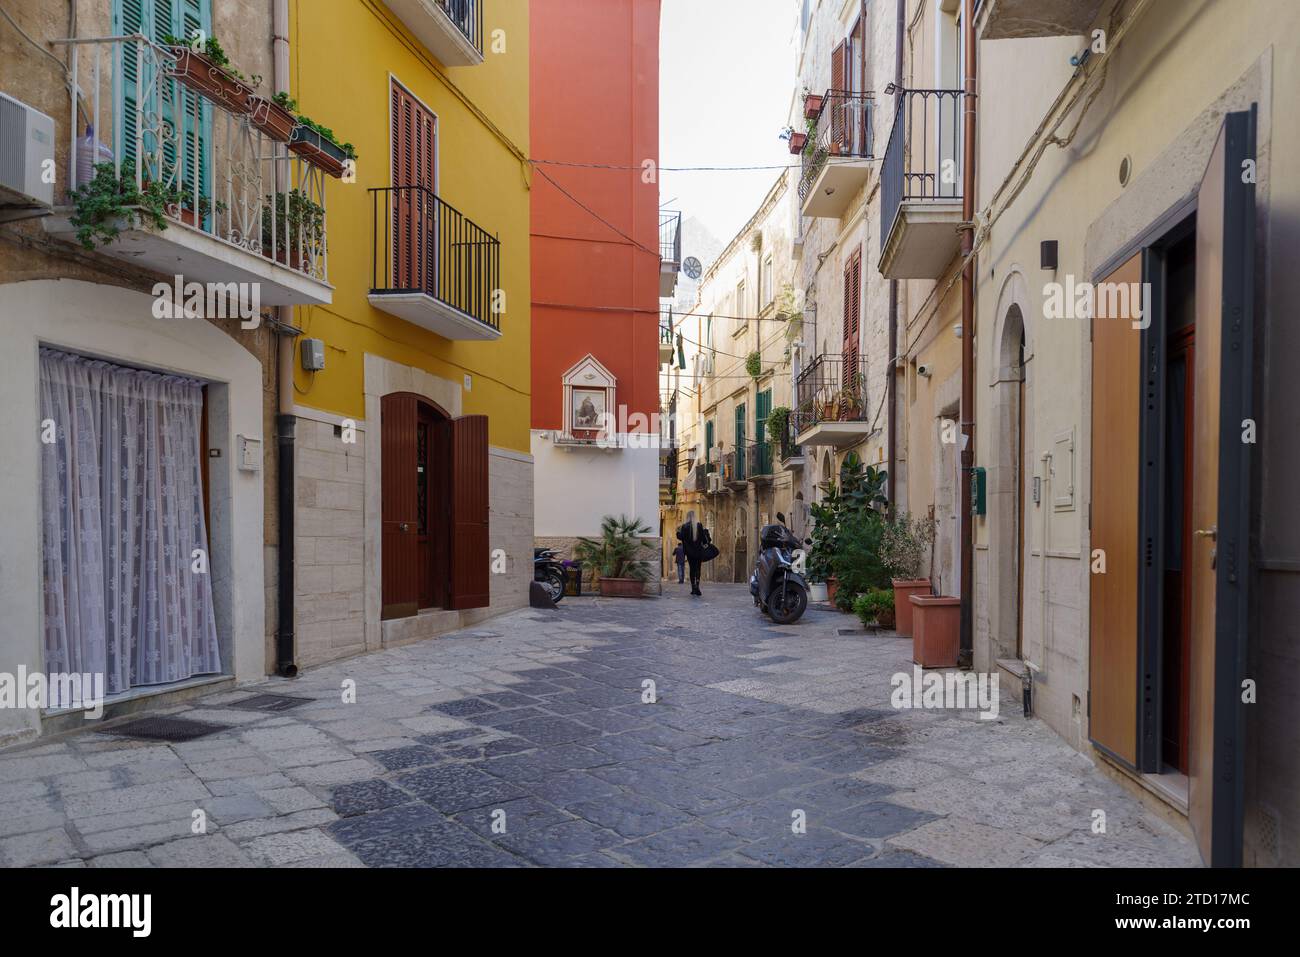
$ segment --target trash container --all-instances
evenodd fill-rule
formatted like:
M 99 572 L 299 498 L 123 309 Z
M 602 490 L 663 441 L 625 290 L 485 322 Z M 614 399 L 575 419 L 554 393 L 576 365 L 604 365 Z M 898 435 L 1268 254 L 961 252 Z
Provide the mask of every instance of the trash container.
M 569 596 L 580 596 L 582 592 L 582 562 L 566 562 L 564 595 Z

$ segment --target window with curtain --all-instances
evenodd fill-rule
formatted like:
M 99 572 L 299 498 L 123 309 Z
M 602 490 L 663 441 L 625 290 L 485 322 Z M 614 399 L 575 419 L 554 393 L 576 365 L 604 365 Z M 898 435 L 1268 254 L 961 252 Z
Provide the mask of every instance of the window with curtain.
M 200 438 L 203 404 L 202 383 L 188 378 L 142 371 L 43 348 L 40 355 L 40 415 L 55 424 L 56 441 L 42 446 L 41 469 L 45 671 L 102 674 L 108 694 L 222 671 L 211 592 L 210 558 L 203 504 Z M 196 571 L 195 549 L 202 550 L 203 562 Z

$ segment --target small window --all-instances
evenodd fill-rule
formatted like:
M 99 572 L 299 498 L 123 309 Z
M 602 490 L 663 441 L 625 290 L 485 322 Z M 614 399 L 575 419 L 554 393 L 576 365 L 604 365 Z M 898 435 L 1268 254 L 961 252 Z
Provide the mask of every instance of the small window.
M 773 299 L 772 258 L 770 254 L 764 260 L 762 266 L 762 286 L 761 295 L 763 308 L 772 304 Z

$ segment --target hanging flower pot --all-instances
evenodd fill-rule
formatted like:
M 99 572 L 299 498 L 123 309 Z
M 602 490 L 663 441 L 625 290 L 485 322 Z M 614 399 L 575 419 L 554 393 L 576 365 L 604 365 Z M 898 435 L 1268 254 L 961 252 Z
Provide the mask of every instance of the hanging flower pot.
M 317 130 L 300 123 L 293 131 L 288 148 L 293 152 L 335 178 L 342 178 L 349 155 L 343 148 Z
M 247 115 L 252 109 L 255 96 L 251 85 L 238 79 L 208 56 L 184 45 L 173 45 L 168 48 L 177 59 L 170 72 L 178 81 L 235 115 Z
M 260 96 L 254 96 L 249 121 L 256 128 L 276 142 L 289 143 L 298 124 L 296 118 L 292 112 L 270 99 Z
M 792 133 L 789 140 L 789 151 L 792 155 L 796 155 L 802 152 L 806 144 L 808 137 L 806 133 Z
M 825 98 L 821 95 L 809 93 L 805 94 L 804 107 L 804 116 L 808 119 L 816 119 L 820 116 Z

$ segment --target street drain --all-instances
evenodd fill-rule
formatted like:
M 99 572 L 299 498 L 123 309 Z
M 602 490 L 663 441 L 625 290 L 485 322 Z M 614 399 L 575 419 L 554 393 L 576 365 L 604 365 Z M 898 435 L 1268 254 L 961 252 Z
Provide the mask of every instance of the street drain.
M 189 741 L 229 729 L 228 725 L 218 724 L 168 716 L 159 716 L 139 719 L 109 728 L 100 729 L 99 733 L 109 734 L 136 739 L 175 742 Z
M 312 699 L 274 694 L 258 694 L 242 700 L 224 705 L 224 707 L 232 709 L 274 713 L 286 711 L 307 703 Z

